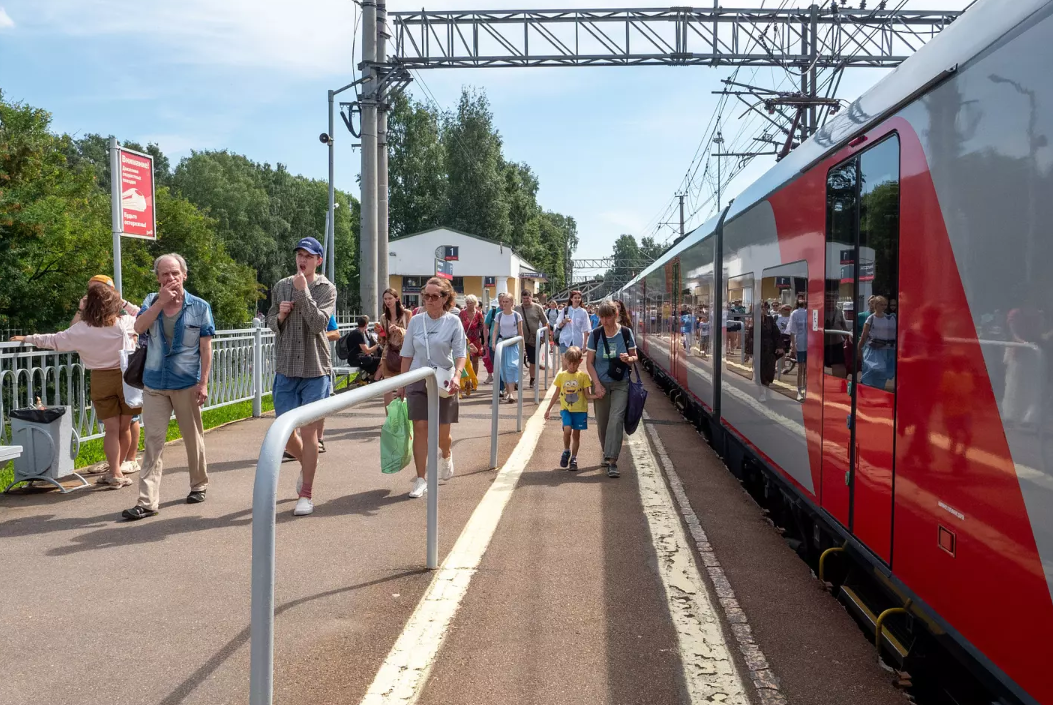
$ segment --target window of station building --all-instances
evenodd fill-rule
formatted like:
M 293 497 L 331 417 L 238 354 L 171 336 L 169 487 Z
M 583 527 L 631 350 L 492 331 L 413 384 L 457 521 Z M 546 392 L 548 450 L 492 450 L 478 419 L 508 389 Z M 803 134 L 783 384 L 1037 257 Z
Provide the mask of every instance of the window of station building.
M 464 278 L 459 276 L 453 276 L 451 282 L 455 293 L 462 294 L 464 293 Z
M 725 308 L 722 315 L 722 324 L 725 330 L 724 347 L 724 358 L 727 369 L 748 379 L 753 379 L 754 291 L 754 278 L 752 274 L 745 274 L 727 278 L 725 297 Z
M 808 321 L 807 294 L 808 270 L 806 261 L 799 261 L 764 270 L 762 279 L 760 296 L 763 303 L 758 312 L 755 328 L 761 339 L 758 367 L 761 384 L 789 398 L 802 402 L 807 388 L 806 366 L 803 362 L 798 365 L 796 351 L 791 352 L 795 335 L 801 353 L 806 353 Z

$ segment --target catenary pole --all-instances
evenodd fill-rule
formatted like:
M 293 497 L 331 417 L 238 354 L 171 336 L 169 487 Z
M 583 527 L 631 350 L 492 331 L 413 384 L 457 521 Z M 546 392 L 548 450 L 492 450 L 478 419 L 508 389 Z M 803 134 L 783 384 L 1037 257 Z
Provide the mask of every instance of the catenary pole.
M 335 91 L 328 90 L 328 140 L 327 144 L 328 154 L 328 210 L 326 224 L 326 241 L 324 245 L 326 276 L 331 282 L 335 282 L 335 186 L 334 182 L 335 166 L 334 123 L 334 103 Z
M 121 236 L 122 229 L 121 217 L 121 182 L 119 152 L 119 145 L 116 137 L 111 137 L 109 142 L 110 158 L 111 193 L 111 217 L 112 223 L 114 282 L 117 293 L 123 296 L 122 281 Z
M 376 6 L 374 0 L 364 0 L 362 4 L 363 12 L 363 52 L 362 73 L 365 80 L 361 103 L 361 223 L 360 246 L 360 284 L 361 310 L 372 317 L 378 317 L 377 286 L 377 163 L 378 149 L 377 145 L 376 64 L 377 35 Z
M 377 291 L 378 298 L 389 285 L 388 267 L 389 263 L 389 194 L 388 171 L 388 150 L 387 141 L 389 104 L 387 91 L 383 90 L 378 93 L 377 132 Z M 377 0 L 377 63 L 384 64 L 387 58 L 387 44 L 390 34 L 387 19 L 386 0 Z M 382 299 L 377 304 L 382 307 Z

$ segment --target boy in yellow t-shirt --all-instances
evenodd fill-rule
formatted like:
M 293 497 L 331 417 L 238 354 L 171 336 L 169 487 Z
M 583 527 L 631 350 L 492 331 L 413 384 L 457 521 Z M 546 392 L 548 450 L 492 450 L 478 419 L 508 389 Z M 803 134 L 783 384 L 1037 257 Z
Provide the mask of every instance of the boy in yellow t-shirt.
M 550 420 L 550 414 L 558 399 L 560 403 L 564 442 L 564 450 L 560 462 L 560 468 L 569 468 L 572 472 L 578 469 L 576 456 L 580 446 L 580 432 L 587 429 L 588 409 L 588 400 L 596 398 L 591 392 L 591 379 L 588 373 L 578 371 L 583 357 L 580 347 L 572 346 L 567 349 L 563 356 L 564 368 L 555 377 L 554 385 L 558 390 L 558 394 L 553 395 L 544 416 L 546 420 Z

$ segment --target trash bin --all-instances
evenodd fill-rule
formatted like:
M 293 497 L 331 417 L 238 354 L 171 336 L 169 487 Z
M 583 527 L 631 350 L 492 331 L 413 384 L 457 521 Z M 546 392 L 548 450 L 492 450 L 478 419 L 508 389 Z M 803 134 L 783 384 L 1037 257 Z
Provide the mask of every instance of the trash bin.
M 23 446 L 23 454 L 14 460 L 14 480 L 3 492 L 8 491 L 12 486 L 24 482 L 44 481 L 56 486 L 64 493 L 70 491 L 58 481 L 72 476 L 80 480 L 81 484 L 71 489 L 79 489 L 90 484 L 75 471 L 75 459 L 79 453 L 80 440 L 73 428 L 71 407 L 66 406 L 30 408 L 13 410 L 10 415 L 12 444 Z

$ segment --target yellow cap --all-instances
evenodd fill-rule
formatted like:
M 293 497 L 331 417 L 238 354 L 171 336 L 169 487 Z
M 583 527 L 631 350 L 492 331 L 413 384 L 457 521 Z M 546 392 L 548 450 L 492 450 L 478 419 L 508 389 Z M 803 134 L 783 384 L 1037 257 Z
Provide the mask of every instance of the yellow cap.
M 106 275 L 94 275 L 89 281 L 89 285 L 92 283 L 101 283 L 106 284 L 112 288 L 116 288 L 112 279 L 112 278 Z

